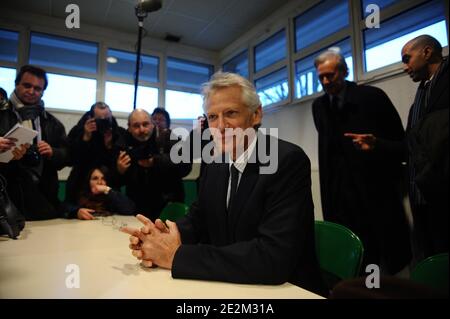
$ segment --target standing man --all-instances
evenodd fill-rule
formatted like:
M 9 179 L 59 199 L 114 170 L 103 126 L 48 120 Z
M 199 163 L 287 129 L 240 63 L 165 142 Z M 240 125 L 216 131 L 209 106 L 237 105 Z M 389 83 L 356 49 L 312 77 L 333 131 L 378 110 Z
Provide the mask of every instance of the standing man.
M 349 72 L 344 57 L 339 53 L 329 50 L 318 56 L 315 61 L 315 65 L 319 79 L 326 93 L 314 101 L 312 111 L 319 138 L 319 167 L 322 205 L 324 219 L 346 226 L 359 236 L 365 248 L 363 266 L 377 263 L 385 274 L 395 274 L 404 268 L 411 259 L 409 231 L 402 202 L 401 186 L 403 153 L 397 144 L 404 139 L 404 132 L 400 118 L 393 105 L 385 93 L 377 88 L 344 81 Z M 355 133 L 370 133 L 379 137 L 372 151 L 366 153 L 356 141 L 352 142 Z
M 39 132 L 37 136 L 22 158 L 18 161 L 13 161 L 7 164 L 3 172 L 8 181 L 8 190 L 12 200 L 28 220 L 34 220 L 47 219 L 59 217 L 58 182 L 57 172 L 68 164 L 68 156 L 66 134 L 63 124 L 52 115 L 46 111 L 42 97 L 48 84 L 46 73 L 43 69 L 30 65 L 25 65 L 20 70 L 15 81 L 15 91 L 10 95 L 9 106 L 6 110 L 2 110 L 0 121 L 0 137 L 18 122 L 24 126 Z
M 414 102 L 409 113 L 407 129 L 407 137 L 409 156 L 410 197 L 416 231 L 416 235 L 426 257 L 439 253 L 448 252 L 448 230 L 449 202 L 448 198 L 449 190 L 449 84 L 448 59 L 442 57 L 442 47 L 436 39 L 428 35 L 422 35 L 408 42 L 402 49 L 402 60 L 405 70 L 414 82 L 420 82 Z
M 443 252 L 448 252 L 448 226 L 449 204 L 448 198 L 449 188 L 449 89 L 448 58 L 442 58 L 442 47 L 436 39 L 428 35 L 421 35 L 411 40 L 405 44 L 401 51 L 404 70 L 414 82 L 420 82 L 415 98 L 409 114 L 407 128 L 407 145 L 409 157 L 409 193 L 414 222 L 414 235 L 417 260 Z M 370 150 L 376 137 L 368 135 L 358 135 L 356 138 L 363 147 Z
M 204 106 L 217 148 L 215 160 L 205 166 L 197 202 L 192 205 L 189 214 L 175 223 L 166 221 L 168 228 L 158 219 L 155 224 L 139 216 L 146 226 L 141 230 L 125 228 L 125 232 L 133 235 L 130 239 L 134 255 L 148 265 L 153 263 L 163 268 L 170 269 L 174 278 L 196 279 L 255 284 L 281 284 L 288 281 L 315 292 L 323 292 L 315 250 L 313 205 L 311 193 L 310 161 L 301 148 L 290 143 L 254 132 L 261 122 L 262 116 L 261 103 L 253 85 L 243 77 L 230 73 L 216 73 L 203 88 Z M 246 138 L 237 132 L 241 130 L 254 133 Z M 261 156 L 270 153 L 270 160 L 263 162 Z M 264 170 L 269 166 L 278 168 L 271 172 Z M 224 156 L 230 160 L 224 163 L 220 159 Z
M 188 163 L 180 163 L 175 167 L 178 169 L 171 169 L 165 174 L 164 179 L 160 182 L 160 186 L 164 189 L 164 196 L 168 202 L 179 202 L 184 203 L 185 199 L 184 185 L 182 178 L 189 174 L 192 168 L 192 162 Z M 169 153 L 171 146 L 175 143 L 170 141 L 170 137 L 172 133 L 170 128 L 171 122 L 170 115 L 164 108 L 156 107 L 151 114 L 151 118 L 155 126 L 156 143 L 160 146 L 160 154 Z

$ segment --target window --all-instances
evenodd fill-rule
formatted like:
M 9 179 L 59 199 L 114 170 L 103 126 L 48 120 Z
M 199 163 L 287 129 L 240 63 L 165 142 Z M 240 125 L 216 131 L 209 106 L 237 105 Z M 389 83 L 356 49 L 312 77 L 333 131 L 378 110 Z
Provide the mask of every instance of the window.
M 294 22 L 295 26 L 295 47 L 296 51 L 303 49 L 349 26 L 349 12 L 348 1 L 336 0 L 326 0 L 328 1 L 323 1 L 309 10 L 295 18 Z
M 112 111 L 115 111 L 129 113 L 133 111 L 134 93 L 134 86 L 135 85 L 115 82 L 106 82 L 105 93 L 105 101 L 110 107 Z M 137 96 L 136 107 L 144 109 L 151 113 L 158 105 L 158 88 L 139 86 L 138 89 Z
M 267 67 L 273 64 L 286 58 L 287 49 L 286 48 L 286 33 L 284 29 L 269 38 L 264 41 L 256 46 L 254 50 L 255 56 L 255 72 L 258 72 Z
M 366 12 L 366 8 L 370 5 L 376 5 L 381 9 L 387 8 L 388 7 L 393 4 L 397 4 L 400 2 L 408 2 L 405 0 L 363 0 L 361 1 L 363 16 L 366 17 L 372 12 Z
M 204 112 L 202 107 L 203 103 L 202 96 L 199 94 L 187 92 L 178 91 L 170 90 L 166 90 L 166 105 L 165 109 L 170 115 L 171 119 L 195 119 L 199 116 L 201 116 Z
M 295 77 L 295 90 L 296 98 L 301 98 L 322 91 L 322 87 L 317 75 L 314 63 L 315 58 L 324 50 L 311 55 L 296 62 L 295 67 L 296 72 Z M 339 48 L 340 53 L 344 56 L 347 65 L 349 70 L 349 74 L 346 80 L 352 81 L 354 77 L 353 76 L 353 62 L 350 41 L 350 39 L 346 39 L 329 47 L 332 48 Z
M 15 69 L 0 67 L 0 87 L 1 87 L 7 92 L 8 96 L 14 91 L 15 87 L 15 83 L 16 71 Z
M 256 89 L 261 101 L 263 107 L 268 105 L 282 101 L 287 99 L 289 94 L 288 79 L 287 68 L 285 67 L 259 79 L 255 83 Z
M 107 54 L 108 58 L 107 69 L 107 75 L 127 79 L 133 79 L 133 81 L 135 77 L 136 63 L 136 54 L 134 53 L 111 49 L 108 49 Z M 150 82 L 158 82 L 159 58 L 157 57 L 142 55 L 141 58 L 141 68 L 139 72 L 139 79 L 144 80 Z M 109 62 L 114 61 L 116 62 Z
M 169 57 L 167 60 L 167 83 L 168 87 L 165 93 L 166 99 L 166 103 L 165 108 L 173 119 L 194 119 L 203 114 L 202 104 L 203 102 L 200 93 L 201 85 L 209 80 L 213 71 L 213 66 Z
M 401 50 L 404 44 L 416 36 L 423 34 L 429 34 L 436 38 L 441 44 L 444 47 L 448 45 L 444 6 L 443 2 L 434 0 L 414 9 L 407 11 L 389 20 L 382 22 L 380 29 L 368 29 L 364 31 L 364 37 L 365 71 L 370 71 L 401 61 Z
M 248 72 L 248 52 L 246 49 L 245 51 L 240 54 L 239 54 L 223 64 L 223 71 L 226 72 L 230 72 L 237 73 L 244 77 L 248 78 L 249 73 Z
M 8 61 L 13 62 L 17 62 L 18 58 L 18 40 L 19 36 L 18 32 L 8 31 L 9 30 L 0 29 L 0 60 Z
M 212 75 L 213 67 L 210 65 L 203 64 L 169 57 L 167 60 L 167 84 L 182 87 L 193 90 L 197 92 L 199 91 L 202 84 L 208 81 L 211 75 Z
M 48 73 L 48 86 L 44 93 L 43 99 L 46 107 L 70 110 L 88 110 L 92 104 L 96 102 L 96 90 L 97 80 L 92 79 L 55 74 Z
M 68 70 L 86 72 L 95 74 L 97 71 L 97 57 L 98 47 L 96 43 L 60 37 L 38 33 L 32 33 L 31 36 L 30 59 L 30 63 L 44 67 L 53 67 Z

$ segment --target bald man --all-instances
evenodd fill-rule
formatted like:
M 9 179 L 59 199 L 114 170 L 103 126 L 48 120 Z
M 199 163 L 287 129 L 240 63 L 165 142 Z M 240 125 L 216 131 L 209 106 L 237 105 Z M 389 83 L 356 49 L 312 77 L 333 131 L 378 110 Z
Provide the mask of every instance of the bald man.
M 171 161 L 170 156 L 170 150 L 175 141 L 170 141 L 170 132 L 168 129 L 167 134 L 161 134 L 157 140 L 157 128 L 153 122 L 150 114 L 146 111 L 142 109 L 136 109 L 129 115 L 128 122 L 128 128 L 125 138 L 126 148 L 119 154 L 116 164 L 118 173 L 121 176 L 122 184 L 126 186 L 126 192 L 129 198 L 135 202 L 138 211 L 152 220 L 158 218 L 165 205 L 170 201 L 175 201 L 169 196 L 168 187 L 173 187 L 176 183 L 183 192 L 183 186 L 181 178 L 190 172 L 191 166 L 182 163 L 176 164 Z
M 409 182 L 409 195 L 414 219 L 415 257 L 419 259 L 443 252 L 448 252 L 448 224 L 449 204 L 448 200 L 449 184 L 449 89 L 448 58 L 442 57 L 442 46 L 436 39 L 428 35 L 421 35 L 407 42 L 402 49 L 401 53 L 405 71 L 414 82 L 420 82 L 414 101 L 409 113 L 405 146 L 408 150 Z M 364 150 L 374 149 L 377 139 L 373 134 L 355 134 L 353 140 Z
M 414 101 L 409 113 L 407 129 L 407 139 L 409 154 L 409 165 L 410 199 L 413 213 L 416 237 L 425 257 L 444 252 L 448 252 L 448 224 L 449 204 L 448 200 L 449 184 L 449 96 L 448 59 L 442 57 L 442 47 L 436 39 L 428 35 L 422 35 L 406 43 L 401 52 L 405 70 L 414 82 L 420 82 Z

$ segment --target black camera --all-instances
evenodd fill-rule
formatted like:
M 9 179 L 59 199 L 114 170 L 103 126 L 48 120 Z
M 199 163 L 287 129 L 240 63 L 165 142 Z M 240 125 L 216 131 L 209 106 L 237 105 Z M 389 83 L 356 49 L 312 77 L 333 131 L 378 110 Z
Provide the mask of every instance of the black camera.
M 140 144 L 142 145 L 134 146 L 128 146 L 126 150 L 127 153 L 133 161 L 137 161 L 150 158 L 157 152 L 148 144 Z
M 28 148 L 25 154 L 22 159 L 22 161 L 25 165 L 30 166 L 34 166 L 32 167 L 39 165 L 41 160 L 41 156 L 36 145 L 31 145 L 30 148 Z
M 112 129 L 112 119 L 110 118 L 105 118 L 101 119 L 97 118 L 98 119 L 95 119 L 97 130 L 100 133 L 104 133 L 107 131 Z

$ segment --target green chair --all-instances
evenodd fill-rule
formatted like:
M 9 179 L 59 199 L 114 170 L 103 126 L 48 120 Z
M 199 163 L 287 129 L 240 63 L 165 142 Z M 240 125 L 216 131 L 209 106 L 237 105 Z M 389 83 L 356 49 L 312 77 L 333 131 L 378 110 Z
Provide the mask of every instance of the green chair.
M 362 262 L 364 249 L 361 240 L 352 231 L 345 227 L 335 223 L 323 221 L 315 221 L 315 232 L 316 252 L 323 279 L 330 290 L 335 284 L 343 279 L 353 278 L 358 276 Z
M 181 217 L 182 217 L 187 214 L 188 210 L 188 206 L 183 203 L 177 202 L 169 202 L 164 208 L 159 217 L 164 222 L 168 219 L 171 221 L 175 221 Z
M 449 290 L 449 256 L 447 252 L 442 254 L 435 255 L 427 258 L 418 263 L 412 271 L 411 274 L 411 280 L 412 280 L 418 283 L 421 283 L 434 288 L 448 294 Z

